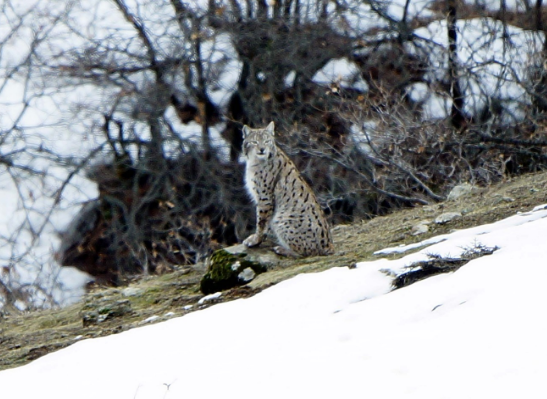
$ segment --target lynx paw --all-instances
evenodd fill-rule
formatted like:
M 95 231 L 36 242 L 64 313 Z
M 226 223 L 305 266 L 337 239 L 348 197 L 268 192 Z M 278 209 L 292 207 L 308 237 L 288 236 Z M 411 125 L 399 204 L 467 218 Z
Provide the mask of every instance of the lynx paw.
M 292 257 L 298 257 L 298 255 L 292 251 L 281 246 L 275 246 L 273 249 L 273 251 L 277 254 L 281 256 Z
M 248 247 L 252 247 L 256 246 L 260 244 L 262 240 L 260 236 L 255 233 L 255 234 L 250 235 L 248 238 L 243 241 L 243 244 Z

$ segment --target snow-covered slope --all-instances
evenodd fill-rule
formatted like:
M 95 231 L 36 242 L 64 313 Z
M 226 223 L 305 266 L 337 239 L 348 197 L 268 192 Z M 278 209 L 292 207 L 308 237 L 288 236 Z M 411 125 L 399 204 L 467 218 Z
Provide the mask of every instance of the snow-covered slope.
M 274 286 L 251 298 L 225 303 L 172 320 L 103 338 L 85 340 L 19 368 L 0 372 L 1 397 L 5 399 L 48 398 L 64 399 L 199 398 L 404 398 L 545 398 L 547 393 L 542 377 L 547 374 L 547 326 L 543 318 L 547 294 L 544 286 L 547 276 L 545 237 L 547 230 L 547 206 L 538 206 L 535 210 L 491 224 L 453 233 L 427 242 L 434 244 L 398 260 L 359 263 L 356 269 L 336 268 L 322 273 L 302 275 Z M 399 273 L 408 265 L 432 253 L 456 257 L 467 247 L 479 244 L 500 247 L 491 255 L 475 259 L 454 273 L 439 275 L 392 292 L 387 270 Z

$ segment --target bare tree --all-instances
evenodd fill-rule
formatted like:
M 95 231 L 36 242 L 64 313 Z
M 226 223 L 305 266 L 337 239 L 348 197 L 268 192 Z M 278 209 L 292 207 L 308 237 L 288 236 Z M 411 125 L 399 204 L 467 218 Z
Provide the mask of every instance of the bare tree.
M 55 1 L 42 5 L 0 0 L 3 25 L 8 27 L 0 38 L 1 94 L 8 115 L 0 120 L 0 183 L 16 210 L 8 229 L 0 229 L 1 291 L 5 306 L 60 302 L 58 271 L 50 256 L 55 252 L 59 264 L 76 267 L 114 285 L 141 273 L 158 273 L 202 259 L 214 249 L 240 241 L 250 227 L 253 211 L 243 189 L 243 168 L 240 158 L 242 124 L 257 126 L 276 121 L 279 144 L 291 155 L 335 223 L 386 213 L 395 208 L 441 201 L 451 186 L 462 180 L 489 185 L 507 174 L 542 169 L 545 164 L 545 39 L 542 1 L 525 2 L 522 9 L 504 3 L 382 1 L 376 0 L 227 0 L 200 2 L 183 0 L 130 2 L 125 0 Z M 64 230 L 59 238 L 50 238 L 56 230 Z
M 57 244 L 53 234 L 59 226 L 59 209 L 65 209 L 81 198 L 77 191 L 81 189 L 73 184 L 79 179 L 82 163 L 70 153 L 60 151 L 54 140 L 63 138 L 56 131 L 63 122 L 48 115 L 54 105 L 52 95 L 44 84 L 41 53 L 54 35 L 57 22 L 65 17 L 70 7 L 43 9 L 37 4 L 15 2 L 4 0 L 0 15 L 4 28 L 0 42 L 0 95 L 3 100 L 3 114 L 0 124 L 0 187 L 2 191 L 3 213 L 2 227 L 0 231 L 0 259 L 2 271 L 0 275 L 0 305 L 10 310 L 41 306 L 51 306 L 64 301 L 58 267 L 52 260 L 52 246 Z M 70 200 L 64 195 L 71 191 Z
M 452 101 L 452 105 L 450 114 L 450 118 L 452 126 L 457 129 L 462 129 L 465 119 L 463 112 L 464 103 L 464 99 L 458 75 L 461 69 L 458 65 L 458 50 L 457 11 L 457 4 L 455 0 L 447 0 L 447 11 L 448 19 L 447 17 L 448 49 L 448 70 L 450 93 Z

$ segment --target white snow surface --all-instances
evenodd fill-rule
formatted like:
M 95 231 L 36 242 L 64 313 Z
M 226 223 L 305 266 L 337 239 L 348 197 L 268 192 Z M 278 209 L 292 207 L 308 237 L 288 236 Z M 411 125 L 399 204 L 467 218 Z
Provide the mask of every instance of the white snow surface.
M 543 378 L 547 373 L 547 324 L 542 317 L 547 300 L 545 250 L 545 234 L 547 230 L 547 208 L 539 206 L 532 211 L 491 224 L 460 231 L 443 237 L 442 241 L 398 260 L 383 259 L 358 264 L 356 269 L 334 268 L 321 273 L 300 275 L 266 290 L 254 297 L 221 304 L 164 322 L 101 338 L 82 340 L 67 348 L 45 356 L 25 366 L 0 372 L 2 399 L 66 398 L 97 399 L 217 398 L 222 397 L 255 398 L 455 398 L 545 398 L 547 393 Z M 438 275 L 393 292 L 387 270 L 397 274 L 414 261 L 426 258 L 427 253 L 455 256 L 478 241 L 484 245 L 500 247 L 494 254 L 475 259 L 454 273 Z

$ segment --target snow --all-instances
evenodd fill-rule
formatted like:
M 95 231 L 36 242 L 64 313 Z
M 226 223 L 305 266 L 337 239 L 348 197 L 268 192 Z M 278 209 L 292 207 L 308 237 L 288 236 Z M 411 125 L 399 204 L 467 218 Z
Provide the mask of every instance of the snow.
M 0 190 L 3 212 L 0 216 L 0 263 L 10 265 L 22 284 L 38 282 L 47 290 L 53 290 L 53 302 L 63 304 L 77 300 L 88 277 L 72 269 L 60 269 L 51 256 L 59 246 L 57 234 L 74 218 L 82 204 L 98 195 L 96 185 L 84 177 L 83 170 L 76 174 L 65 188 L 59 204 L 55 204 L 55 195 L 69 174 L 67 163 L 73 170 L 92 150 L 97 150 L 97 163 L 107 158 L 104 135 L 100 131 L 102 115 L 110 113 L 114 102 L 118 104 L 115 119 L 126 122 L 126 129 L 142 139 L 147 139 L 149 135 L 144 123 L 137 120 L 140 110 L 146 115 L 148 92 L 153 100 L 157 94 L 150 87 L 150 73 L 128 75 L 122 86 L 112 85 L 97 86 L 68 76 L 60 80 L 47 68 L 27 69 L 27 60 L 34 45 L 38 46 L 38 59 L 47 60 L 44 65 L 68 66 L 77 55 L 91 61 L 96 58 L 121 65 L 137 66 L 142 64 L 144 49 L 133 28 L 111 0 L 102 0 L 64 3 L 28 0 L 10 3 L 0 14 L 0 101 L 2 108 L 0 119 L 0 157 L 16 151 L 24 152 L 14 158 L 20 168 L 28 167 L 47 174 L 47 178 L 37 175 L 31 176 L 20 169 L 7 173 L 0 164 Z M 504 120 L 518 120 L 530 102 L 528 89 L 522 82 L 530 82 L 530 72 L 542 67 L 539 58 L 531 58 L 530 53 L 541 53 L 543 37 L 508 25 L 505 30 L 500 22 L 487 18 L 458 21 L 459 41 L 459 63 L 470 75 L 461 79 L 466 102 L 465 111 L 476 114 L 493 99 L 502 103 Z M 432 50 L 429 55 L 431 65 L 426 82 L 415 83 L 408 90 L 409 97 L 424 105 L 424 118 L 444 118 L 450 113 L 451 101 L 437 86 L 446 78 L 446 22 L 443 15 L 434 9 L 430 0 L 364 2 L 359 0 L 327 1 L 328 22 L 335 30 L 373 42 L 394 34 L 394 29 L 404 17 L 409 24 L 414 18 L 433 22 L 414 31 L 421 39 L 411 51 Z M 242 66 L 229 34 L 204 29 L 201 50 L 210 99 L 221 108 L 225 107 L 237 85 Z M 182 54 L 193 57 L 191 45 L 180 40 L 180 29 L 168 3 L 127 1 L 129 10 L 145 24 L 160 61 Z M 361 76 L 357 64 L 345 58 L 331 60 L 313 77 L 314 81 L 334 91 L 338 86 L 367 91 L 368 86 Z M 177 156 L 188 141 L 200 145 L 202 127 L 194 122 L 182 124 L 171 106 L 165 113 L 165 119 L 174 129 L 176 137 L 167 137 L 164 148 L 167 156 Z M 312 22 L 319 18 L 322 2 L 302 0 L 300 4 L 301 22 Z M 212 142 L 222 157 L 228 158 L 229 149 L 221 135 L 224 123 L 209 128 Z M 362 149 L 371 152 L 367 141 L 376 138 L 365 131 L 374 121 L 362 121 L 362 126 L 353 127 L 354 136 Z M 189 100 L 182 71 L 166 76 L 181 98 Z M 238 3 L 246 16 L 247 2 L 216 1 L 218 12 L 233 12 L 233 5 Z M 210 4 L 209 0 L 184 3 L 202 17 Z M 496 0 L 465 0 L 490 10 L 498 10 L 501 3 Z M 526 9 L 524 0 L 509 0 L 504 3 L 509 11 Z M 64 157 L 57 162 L 49 160 L 44 148 Z M 285 84 L 292 87 L 296 75 L 294 70 L 286 75 Z M 48 298 L 37 297 L 34 306 L 48 305 Z M 267 1 L 268 15 L 272 15 L 275 1 Z M 136 91 L 142 95 L 127 95 Z M 492 31 L 495 37 L 488 41 Z
M 388 15 L 398 21 L 402 21 L 405 14 L 405 7 L 407 7 L 406 14 L 406 20 L 408 21 L 415 18 L 425 18 L 433 16 L 433 12 L 429 9 L 432 5 L 431 0 L 415 0 L 411 1 L 403 0 L 394 0 L 387 2 L 387 11 Z
M 478 398 L 544 398 L 547 394 L 543 379 L 547 371 L 547 326 L 543 317 L 547 294 L 544 286 L 547 276 L 544 244 L 547 227 L 547 208 L 543 205 L 498 222 L 452 233 L 430 242 L 431 246 L 396 260 L 383 259 L 359 263 L 355 269 L 335 268 L 321 273 L 301 275 L 276 285 L 251 298 L 221 304 L 160 323 L 101 338 L 82 340 L 67 348 L 45 356 L 25 366 L 0 372 L 1 398 L 101 398 L 105 399 L 212 398 L 237 396 L 241 398 L 334 398 Z M 428 252 L 454 257 L 478 241 L 483 245 L 499 247 L 492 255 L 477 258 L 453 273 L 438 275 L 398 290 L 391 291 L 392 275 L 400 273 L 414 261 L 426 259 Z
M 111 112 L 115 103 L 119 105 L 113 118 L 125 122 L 126 129 L 142 139 L 149 138 L 148 129 L 132 114 L 147 107 L 146 100 L 137 101 L 135 97 L 124 94 L 123 86 L 90 84 L 68 76 L 60 78 L 47 67 L 26 70 L 34 40 L 42 39 L 36 44 L 37 58 L 48 65 L 70 65 L 78 53 L 86 57 L 104 60 L 107 53 L 110 61 L 129 66 L 140 65 L 143 46 L 135 37 L 135 31 L 112 1 L 71 2 L 68 6 L 62 2 L 29 1 L 17 2 L 0 13 L 0 101 L 2 108 L 0 119 L 0 157 L 5 158 L 17 151 L 13 159 L 17 167 L 7 170 L 0 162 L 0 192 L 2 199 L 2 212 L 0 216 L 0 265 L 9 266 L 13 285 L 34 285 L 52 296 L 43 295 L 38 288 L 28 288 L 33 299 L 28 304 L 18 303 L 22 309 L 31 306 L 63 305 L 77 301 L 91 277 L 72 268 L 60 268 L 52 257 L 60 244 L 58 233 L 64 230 L 77 214 L 84 203 L 99 196 L 96 184 L 85 178 L 85 166 L 64 185 L 70 173 L 84 163 L 89 154 L 96 153 L 86 166 L 107 161 L 110 157 L 105 148 L 106 138 L 102 131 L 103 117 Z M 211 100 L 221 107 L 225 106 L 237 83 L 241 67 L 228 34 L 204 36 L 201 49 Z M 181 40 L 172 40 L 179 30 L 170 5 L 150 1 L 143 7 L 137 2 L 128 2 L 131 11 L 146 22 L 160 59 L 181 53 Z M 201 127 L 196 123 L 182 124 L 170 106 L 164 118 L 174 127 L 177 137 L 166 137 L 165 150 L 167 156 L 177 157 L 185 142 L 201 143 Z M 149 76 L 145 73 L 129 75 L 125 83 L 128 92 L 149 90 Z M 210 128 L 211 141 L 222 157 L 228 158 L 229 149 L 221 135 L 223 123 Z M 177 88 L 184 88 L 183 78 L 178 76 Z M 207 6 L 207 1 L 200 1 L 195 7 Z M 63 187 L 59 203 L 55 202 L 59 191 Z M 112 51 L 120 45 L 125 51 Z M 27 168 L 32 168 L 36 173 L 28 173 Z M 136 146 L 128 149 L 135 154 Z M 60 155 L 58 160 L 49 153 Z M 0 308 L 4 305 L 0 296 Z
M 141 324 L 144 324 L 152 322 L 158 319 L 159 319 L 160 316 L 154 315 L 152 316 L 151 316 L 142 321 Z
M 204 303 L 218 298 L 221 297 L 222 293 L 223 292 L 215 292 L 217 293 L 210 294 L 203 297 L 198 301 L 198 304 L 202 304 Z
M 547 205 L 538 205 L 531 212 L 519 213 L 513 216 L 498 222 L 491 224 L 482 225 L 467 229 L 458 231 L 448 234 L 433 237 L 424 241 L 404 246 L 383 249 L 374 253 L 377 255 L 385 255 L 395 253 L 403 253 L 413 249 L 439 243 L 446 241 L 448 245 L 452 245 L 457 242 L 464 246 L 466 241 L 475 241 L 473 242 L 483 241 L 483 236 L 494 228 L 498 230 L 513 228 L 537 219 L 543 218 L 544 214 L 541 211 L 546 209 Z
M 500 11 L 502 8 L 502 1 L 498 0 L 465 0 L 464 2 L 470 5 L 474 5 L 479 7 L 478 10 L 483 9 L 491 11 Z M 531 9 L 535 7 L 535 3 L 528 0 L 504 0 L 506 10 L 511 11 L 525 12 L 527 9 Z M 525 5 L 528 4 L 528 6 Z
M 0 263 L 10 269 L 10 283 L 15 287 L 25 287 L 32 300 L 25 304 L 20 302 L 15 305 L 23 309 L 27 306 L 47 306 L 53 303 L 72 303 L 83 294 L 83 285 L 89 280 L 88 276 L 72 268 L 60 269 L 53 259 L 53 254 L 59 244 L 57 233 L 71 221 L 83 202 L 98 195 L 96 185 L 84 178 L 82 171 L 69 178 L 88 151 L 100 145 L 84 126 L 76 121 L 69 112 L 72 105 L 84 97 L 90 102 L 101 101 L 83 86 L 70 90 L 53 88 L 49 71 L 28 68 L 32 39 L 45 43 L 41 48 L 43 55 L 57 53 L 59 43 L 63 42 L 66 48 L 66 30 L 50 27 L 48 19 L 67 10 L 63 5 L 50 2 L 47 6 L 37 1 L 18 2 L 13 10 L 8 6 L 0 16 L 1 26 L 9 28 L 2 32 L 2 56 L 0 60 L 0 99 L 3 111 L 0 121 L 0 156 L 5 157 L 15 153 L 12 158 L 14 166 L 8 169 L 0 164 L 0 191 L 2 195 L 2 212 L 0 216 Z M 53 297 L 45 295 L 32 286 L 38 286 Z M 18 29 L 12 35 L 8 34 L 15 25 Z M 72 45 L 79 40 L 73 37 Z M 50 154 L 59 154 L 58 159 Z
M 332 27 L 344 33 L 349 33 L 353 35 L 377 35 L 376 29 L 390 29 L 390 21 L 397 22 L 402 21 L 404 16 L 407 22 L 415 18 L 426 19 L 434 17 L 434 13 L 430 8 L 433 3 L 429 0 L 413 0 L 408 2 L 405 0 L 394 0 L 371 2 L 365 2 L 357 0 L 343 0 L 338 2 L 340 9 L 337 16 L 335 13 L 332 23 Z M 407 6 L 406 15 L 405 14 L 405 6 Z
M 238 60 L 237 54 L 232 42 L 231 37 L 227 34 L 219 34 L 204 42 L 202 50 L 202 58 L 206 61 L 205 65 L 209 66 L 207 71 L 208 89 L 208 94 L 211 100 L 220 107 L 223 108 L 227 106 L 230 97 L 236 89 L 241 72 L 242 62 Z
M 342 87 L 347 88 L 354 88 L 363 91 L 367 91 L 368 87 L 367 83 L 362 78 L 358 67 L 355 63 L 343 58 L 331 60 L 313 76 L 312 81 L 318 84 L 328 86 L 334 84 L 338 84 Z
M 472 115 L 478 115 L 485 106 L 489 106 L 492 100 L 498 101 L 504 108 L 503 119 L 509 121 L 522 119 L 524 108 L 530 104 L 529 89 L 525 82 L 529 81 L 528 75 L 538 61 L 533 57 L 541 51 L 543 44 L 543 33 L 531 32 L 509 25 L 504 28 L 503 22 L 490 18 L 477 18 L 457 21 L 458 41 L 458 61 L 461 74 L 459 81 L 462 88 L 465 100 L 464 111 Z M 416 29 L 414 33 L 419 39 L 408 46 L 409 51 L 429 57 L 429 70 L 426 74 L 426 80 L 431 84 L 429 88 L 422 83 L 418 83 L 412 86 L 409 92 L 412 99 L 424 102 L 424 113 L 426 117 L 444 117 L 450 113 L 451 101 L 434 91 L 436 82 L 446 81 L 448 71 L 447 56 L 448 40 L 446 19 L 430 23 L 425 27 Z

